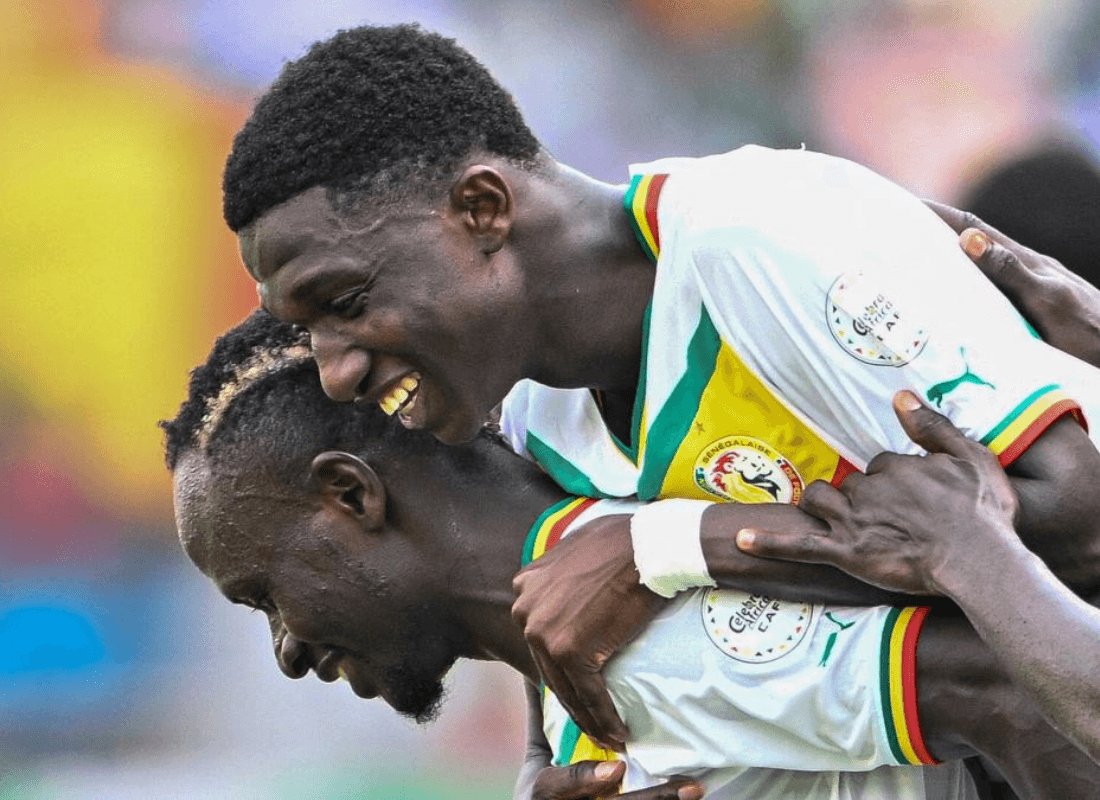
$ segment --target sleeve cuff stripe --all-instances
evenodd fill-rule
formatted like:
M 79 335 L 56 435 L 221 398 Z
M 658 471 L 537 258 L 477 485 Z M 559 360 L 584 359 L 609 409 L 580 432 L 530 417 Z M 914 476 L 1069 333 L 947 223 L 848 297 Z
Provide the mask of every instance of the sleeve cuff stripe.
M 999 426 L 982 440 L 997 457 L 1003 466 L 1008 466 L 1017 458 L 1054 422 L 1067 413 L 1072 413 L 1080 424 L 1087 429 L 1087 424 L 1079 405 L 1061 390 L 1056 387 L 1050 387 L 1046 392 L 1038 396 L 1034 395 L 1022 404 Z
M 920 630 L 929 611 L 929 607 L 910 607 L 891 610 L 883 629 L 880 678 L 884 723 L 891 752 L 899 764 L 930 765 L 938 763 L 927 750 L 920 730 L 916 692 L 916 647 Z
M 563 533 L 582 512 L 598 500 L 590 498 L 569 497 L 550 507 L 537 519 L 528 535 L 523 553 L 521 566 L 525 566 L 540 557 L 557 543 Z

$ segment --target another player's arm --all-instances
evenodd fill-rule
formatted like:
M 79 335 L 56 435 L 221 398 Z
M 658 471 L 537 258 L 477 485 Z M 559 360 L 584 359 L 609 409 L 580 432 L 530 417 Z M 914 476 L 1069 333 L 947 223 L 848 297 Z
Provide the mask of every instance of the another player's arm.
M 513 582 L 517 597 L 512 616 L 523 629 L 535 661 L 544 679 L 583 730 L 613 745 L 623 743 L 628 733 L 607 693 L 601 672 L 604 663 L 624 644 L 632 640 L 666 601 L 640 583 L 635 561 L 628 514 L 600 517 L 580 527 L 517 575 Z M 904 604 L 910 598 L 866 584 L 833 567 L 756 558 L 738 550 L 734 537 L 741 528 L 762 527 L 807 536 L 827 532 L 825 523 L 787 504 L 715 504 L 703 513 L 700 534 L 709 573 L 722 585 L 781 598 L 846 605 Z
M 789 531 L 794 535 L 820 533 L 828 526 L 796 506 L 781 504 L 752 504 L 716 503 L 703 514 L 700 537 L 708 572 L 719 586 L 768 595 L 780 599 L 853 606 L 898 605 L 921 601 L 911 595 L 883 590 L 836 570 L 818 565 L 765 562 L 747 555 L 737 547 L 735 537 L 739 529 L 758 526 Z
M 1081 593 L 1100 591 L 1100 491 L 1100 453 L 1074 418 L 1065 414 L 1045 431 L 1006 469 L 1020 501 L 1016 530 L 1026 545 L 1040 556 L 1059 578 Z M 786 599 L 853 605 L 895 604 L 913 601 L 911 596 L 882 592 L 824 570 L 809 571 L 778 569 L 772 564 L 755 563 L 738 550 L 733 536 L 743 527 L 763 527 L 786 531 L 793 536 L 821 532 L 825 525 L 798 507 L 774 504 L 715 504 L 702 516 L 701 539 L 708 571 L 720 586 L 771 594 Z M 923 593 L 920 587 L 903 587 L 910 595 Z
M 525 759 L 514 790 L 514 800 L 593 800 L 597 798 L 614 796 L 628 800 L 699 800 L 703 795 L 703 786 L 688 778 L 675 778 L 653 787 L 620 795 L 617 790 L 625 772 L 625 762 L 613 761 L 584 761 L 561 767 L 551 766 L 552 751 L 543 731 L 542 705 L 539 689 L 525 682 L 527 705 L 527 743 Z
M 782 531 L 752 531 L 738 537 L 756 555 L 830 563 L 887 589 L 940 592 L 953 598 L 1017 684 L 1027 689 L 1053 725 L 1100 764 L 1100 680 L 1094 666 L 1100 662 L 1100 610 L 1077 598 L 1017 536 L 1013 524 L 1019 503 L 1010 483 L 991 452 L 964 437 L 946 418 L 921 405 L 915 397 L 902 392 L 895 400 L 895 410 L 908 435 L 931 454 L 925 457 L 885 454 L 874 459 L 866 475 L 855 476 L 838 490 L 822 486 L 811 497 L 807 506 L 830 524 L 826 534 L 793 537 Z
M 1060 579 L 1078 592 L 1093 593 L 1100 585 L 1100 492 L 1095 491 L 1100 484 L 1100 454 L 1077 422 L 1068 415 L 1056 422 L 1041 436 L 1007 469 L 1013 488 L 1021 499 L 1016 529 L 1024 543 L 1041 558 Z
M 526 707 L 526 742 L 524 760 L 518 775 L 513 795 L 514 800 L 531 800 L 536 778 L 540 771 L 550 766 L 552 759 L 552 752 L 543 730 L 542 709 L 538 689 L 524 680 Z

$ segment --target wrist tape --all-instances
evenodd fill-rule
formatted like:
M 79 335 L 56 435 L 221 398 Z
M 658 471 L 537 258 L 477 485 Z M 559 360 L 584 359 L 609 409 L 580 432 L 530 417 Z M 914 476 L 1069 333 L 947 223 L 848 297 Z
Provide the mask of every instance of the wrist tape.
M 700 537 L 702 513 L 714 504 L 705 500 L 668 499 L 647 504 L 634 513 L 631 520 L 631 532 L 635 565 L 639 572 L 640 582 L 656 594 L 669 598 L 684 590 L 705 586 L 717 586 L 708 571 L 703 554 Z

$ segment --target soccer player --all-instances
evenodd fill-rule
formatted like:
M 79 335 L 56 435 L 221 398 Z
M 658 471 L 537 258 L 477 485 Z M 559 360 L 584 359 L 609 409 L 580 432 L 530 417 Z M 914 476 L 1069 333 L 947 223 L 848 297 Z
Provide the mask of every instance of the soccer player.
M 732 535 L 744 526 L 792 529 L 807 523 L 795 503 L 814 479 L 839 483 L 881 451 L 913 448 L 894 416 L 890 400 L 897 389 L 916 389 L 969 435 L 989 445 L 1009 469 L 1022 502 L 1018 531 L 1062 579 L 1081 592 L 1100 586 L 1100 455 L 1079 422 L 1098 402 L 1096 373 L 1046 347 L 958 250 L 954 233 L 911 195 L 855 164 L 814 153 L 749 147 L 708 159 L 667 161 L 635 168 L 627 186 L 604 185 L 554 160 L 527 129 L 509 96 L 470 55 L 450 41 L 408 26 L 343 31 L 287 66 L 238 135 L 225 169 L 225 212 L 266 307 L 280 318 L 307 328 L 325 389 L 335 400 L 365 400 L 448 443 L 470 440 L 506 393 L 502 424 L 513 444 L 574 494 L 660 499 L 632 517 L 621 516 L 580 530 L 521 575 L 517 605 L 543 677 L 585 730 L 611 743 L 627 738 L 598 672 L 604 661 L 677 591 L 721 581 L 791 599 L 869 605 L 890 599 L 834 569 L 748 558 L 737 549 Z
M 373 407 L 332 404 L 321 391 L 317 369 L 298 333 L 260 313 L 221 339 L 206 363 L 193 373 L 189 395 L 176 419 L 165 424 L 180 535 L 186 552 L 230 600 L 263 611 L 269 619 L 277 661 L 288 677 L 345 678 L 362 698 L 378 696 L 417 720 L 430 717 L 441 695 L 441 678 L 458 657 L 501 660 L 518 669 L 534 687 L 540 677 L 510 612 L 512 575 L 519 562 L 536 557 L 588 517 L 597 522 L 630 512 L 637 502 L 571 498 L 536 468 L 487 435 L 455 448 L 394 424 Z M 684 592 L 609 668 L 609 685 L 633 732 L 623 755 L 627 790 L 687 772 L 715 797 L 971 797 L 958 761 L 930 771 L 906 765 L 915 749 L 922 757 L 959 758 L 979 749 L 1004 770 L 1024 797 L 1088 797 L 1100 786 L 1100 770 L 1041 720 L 1033 706 L 1013 687 L 974 633 L 958 621 L 934 616 L 920 629 L 921 608 L 865 609 L 781 601 L 731 590 Z M 559 762 L 606 756 L 581 734 L 551 695 L 543 693 L 544 730 Z

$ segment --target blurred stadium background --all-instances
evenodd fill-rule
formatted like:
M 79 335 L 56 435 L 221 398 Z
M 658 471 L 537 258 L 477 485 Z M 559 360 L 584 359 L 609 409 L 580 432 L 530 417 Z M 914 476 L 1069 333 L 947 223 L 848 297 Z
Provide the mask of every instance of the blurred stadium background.
M 558 157 L 605 180 L 620 180 L 629 161 L 723 151 L 750 142 L 824 150 L 858 159 L 923 195 L 955 203 L 996 165 L 1054 142 L 1096 158 L 1100 124 L 1100 0 L 352 0 L 0 0 L 0 317 L 9 328 L 0 342 L 0 800 L 71 798 L 370 798 L 376 800 L 507 798 L 523 750 L 519 680 L 494 665 L 464 665 L 453 678 L 452 699 L 439 722 L 420 731 L 377 703 L 358 701 L 346 686 L 286 681 L 274 665 L 264 622 L 226 604 L 186 561 L 176 542 L 156 420 L 174 415 L 191 367 L 204 356 L 217 333 L 244 316 L 256 302 L 220 213 L 220 172 L 230 141 L 258 91 L 310 42 L 351 24 L 415 20 L 460 39 L 512 89 L 537 134 Z

